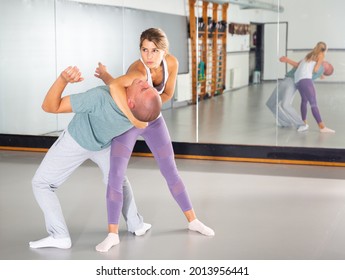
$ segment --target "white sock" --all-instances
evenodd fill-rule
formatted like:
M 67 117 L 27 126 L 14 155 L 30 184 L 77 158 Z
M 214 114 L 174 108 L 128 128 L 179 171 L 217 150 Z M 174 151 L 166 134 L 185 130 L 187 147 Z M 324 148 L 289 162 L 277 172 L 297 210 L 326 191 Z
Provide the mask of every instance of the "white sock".
M 105 240 L 101 242 L 101 243 L 96 246 L 96 250 L 99 252 L 105 252 L 109 251 L 109 249 L 116 245 L 120 243 L 119 236 L 118 234 L 114 233 L 109 233 Z
M 57 239 L 51 236 L 48 236 L 48 237 L 35 241 L 28 242 L 30 247 L 35 249 L 40 248 L 45 248 L 50 247 L 62 249 L 67 249 L 71 248 L 72 242 L 71 244 L 71 240 L 69 237 L 65 238 L 59 238 Z
M 215 234 L 215 232 L 210 228 L 206 226 L 201 222 L 197 219 L 196 219 L 189 223 L 188 228 L 189 230 L 196 231 L 204 235 L 209 236 L 214 236 Z
M 320 128 L 320 132 L 325 133 L 335 133 L 335 131 L 329 128 L 325 127 L 321 129 Z
M 300 127 L 296 130 L 299 132 L 303 132 L 308 130 L 309 126 L 308 124 L 304 124 L 306 125 L 298 126 Z
M 134 232 L 136 236 L 141 236 L 145 234 L 152 226 L 152 225 L 147 223 L 143 223 L 143 224 L 142 228 L 139 229 Z

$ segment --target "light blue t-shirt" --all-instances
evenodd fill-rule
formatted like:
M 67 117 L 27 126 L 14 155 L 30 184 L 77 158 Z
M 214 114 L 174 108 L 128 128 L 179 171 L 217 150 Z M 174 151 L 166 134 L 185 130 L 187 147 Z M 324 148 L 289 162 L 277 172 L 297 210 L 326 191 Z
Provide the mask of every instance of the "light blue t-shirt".
M 70 95 L 72 110 L 75 114 L 68 126 L 68 130 L 71 135 L 78 144 L 87 150 L 96 151 L 100 150 L 109 146 L 113 138 L 122 134 L 134 126 L 131 123 L 118 107 L 111 96 L 108 86 L 99 86 L 82 93 Z

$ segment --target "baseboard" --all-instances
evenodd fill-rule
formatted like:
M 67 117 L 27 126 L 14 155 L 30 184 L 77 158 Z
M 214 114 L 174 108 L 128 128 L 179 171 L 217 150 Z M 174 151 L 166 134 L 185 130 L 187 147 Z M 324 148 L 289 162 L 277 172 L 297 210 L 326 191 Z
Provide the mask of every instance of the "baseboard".
M 173 142 L 173 147 L 177 158 L 201 159 L 230 161 L 253 162 L 273 163 L 296 164 L 322 165 L 329 166 L 345 166 L 345 149 L 317 148 L 293 147 L 267 146 L 241 145 L 233 145 L 206 143 L 195 143 Z M 0 150 L 7 150 L 30 151 L 47 151 L 56 140 L 58 136 L 42 136 L 22 135 L 0 134 Z M 144 156 L 152 156 L 151 152 L 146 144 L 143 140 L 138 140 L 133 151 L 133 155 Z

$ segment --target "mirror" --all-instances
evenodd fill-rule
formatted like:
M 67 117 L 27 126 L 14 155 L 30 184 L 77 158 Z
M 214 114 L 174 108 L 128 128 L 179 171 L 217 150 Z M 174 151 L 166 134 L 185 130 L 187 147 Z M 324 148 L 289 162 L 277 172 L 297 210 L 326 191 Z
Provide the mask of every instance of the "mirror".
M 250 25 L 250 34 L 240 35 L 227 33 L 226 78 L 224 93 L 215 97 L 197 101 L 196 105 L 186 105 L 191 98 L 191 74 L 183 71 L 179 74 L 175 99 L 163 112 L 173 141 L 178 142 L 188 142 L 301 147 L 343 148 L 343 135 L 341 123 L 345 99 L 342 95 L 345 90 L 345 51 L 342 33 L 337 34 L 345 20 L 342 14 L 345 4 L 339 0 L 322 1 L 315 0 L 310 8 L 311 3 L 295 0 L 262 0 L 256 1 L 283 7 L 284 11 L 280 13 L 263 9 L 253 9 L 230 3 L 227 12 L 227 22 Z M 67 89 L 66 94 L 83 91 L 101 83 L 92 76 L 98 61 L 105 61 L 112 75 L 121 75 L 125 70 L 128 63 L 125 55 L 128 47 L 125 43 L 127 32 L 120 38 L 108 36 L 112 31 L 108 26 L 115 26 L 122 31 L 134 25 L 127 10 L 122 6 L 124 1 L 118 1 L 117 6 L 102 5 L 102 0 L 94 0 L 92 4 L 61 0 L 51 1 L 34 1 L 14 0 L 0 2 L 0 11 L 6 11 L 0 18 L 0 54 L 1 58 L 0 71 L 0 134 L 41 135 L 55 135 L 65 128 L 71 118 L 70 115 L 54 115 L 43 112 L 40 106 L 46 92 L 59 73 L 69 64 L 77 64 L 83 71 L 85 81 L 82 87 L 73 84 Z M 307 118 L 310 130 L 305 133 L 296 132 L 296 128 L 280 127 L 276 125 L 277 118 L 271 113 L 265 104 L 278 82 L 291 67 L 278 61 L 280 56 L 286 55 L 296 61 L 301 60 L 314 46 L 319 41 L 325 41 L 329 47 L 325 59 L 334 65 L 334 74 L 324 79 L 315 81 L 317 100 L 321 115 L 326 125 L 335 130 L 336 134 L 320 133 L 309 107 Z M 187 0 L 171 1 L 158 4 L 155 0 L 155 12 L 164 13 L 167 18 L 172 11 L 185 20 Z M 188 51 L 188 40 L 173 38 L 168 34 L 172 46 L 181 45 Z M 300 96 L 297 92 L 293 101 L 294 108 L 299 112 Z M 78 32 L 69 30 L 70 23 L 74 26 L 78 25 Z M 133 9 L 143 9 L 138 0 Z M 258 36 L 254 45 L 254 32 Z M 137 48 L 137 43 L 132 42 L 133 48 Z M 180 30 L 186 26 L 178 27 L 171 25 Z M 105 41 L 110 44 L 96 44 Z M 87 21 L 91 17 L 98 20 Z M 146 17 L 149 23 L 152 17 Z M 82 20 L 85 24 L 77 25 Z M 69 43 L 78 41 L 77 45 Z
M 1 108 L 0 133 L 5 134 L 32 135 L 58 135 L 68 124 L 74 114 L 63 114 L 55 115 L 45 113 L 40 107 L 46 93 L 49 88 L 61 71 L 70 65 L 77 65 L 81 70 L 85 80 L 81 83 L 68 85 L 64 94 L 70 94 L 82 92 L 104 83 L 93 75 L 99 61 L 105 64 L 112 75 L 116 77 L 122 75 L 133 61 L 139 58 L 139 36 L 142 31 L 158 23 L 172 41 L 171 50 L 178 58 L 180 63 L 179 74 L 184 75 L 188 72 L 188 39 L 186 17 L 182 15 L 181 8 L 184 12 L 183 0 L 178 6 L 172 2 L 163 4 L 159 9 L 165 9 L 165 13 L 159 10 L 153 12 L 148 10 L 123 7 L 123 1 L 112 1 L 115 6 L 103 5 L 101 0 L 95 0 L 93 4 L 74 1 L 57 0 L 53 1 L 39 0 L 0 1 L 0 10 L 5 12 L 1 16 L 0 34 L 1 38 L 0 51 L 1 58 L 0 71 L 0 104 Z M 166 14 L 173 6 L 177 14 Z M 182 31 L 175 33 L 175 28 Z M 142 3 L 138 1 L 137 6 Z
M 198 142 L 206 143 L 282 146 L 301 147 L 344 148 L 342 141 L 344 134 L 342 127 L 343 109 L 345 99 L 343 95 L 344 89 L 345 53 L 343 37 L 335 31 L 345 24 L 341 9 L 345 5 L 342 1 L 333 0 L 325 2 L 320 0 L 313 1 L 313 8 L 307 1 L 287 0 L 275 1 L 255 1 L 260 3 L 264 2 L 278 6 L 283 7 L 283 11 L 279 13 L 262 9 L 250 9 L 236 5 L 230 5 L 228 9 L 228 23 L 233 23 L 237 29 L 249 24 L 251 28 L 250 32 L 238 32 L 234 34 L 227 34 L 227 70 L 226 75 L 227 83 L 225 92 L 221 95 L 198 103 Z M 320 79 L 315 80 L 317 102 L 322 119 L 327 127 L 334 129 L 336 133 L 321 133 L 308 104 L 307 120 L 309 127 L 307 132 L 297 132 L 297 127 L 282 127 L 277 125 L 277 116 L 273 115 L 266 105 L 267 100 L 284 77 L 291 67 L 279 61 L 280 56 L 286 56 L 298 62 L 320 41 L 324 41 L 328 47 L 325 59 L 335 67 L 333 75 Z M 291 105 L 300 116 L 301 97 L 297 90 Z M 254 74 L 259 74 L 259 80 L 255 80 Z M 279 93 L 275 91 L 274 98 L 278 98 Z

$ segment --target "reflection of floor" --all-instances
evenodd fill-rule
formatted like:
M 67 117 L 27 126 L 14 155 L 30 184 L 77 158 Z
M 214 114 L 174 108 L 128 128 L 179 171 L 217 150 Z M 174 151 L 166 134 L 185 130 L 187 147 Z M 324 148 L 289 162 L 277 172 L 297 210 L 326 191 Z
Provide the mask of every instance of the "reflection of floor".
M 60 135 L 62 131 L 54 131 L 54 132 L 43 134 L 41 135 L 44 136 L 59 136 Z
M 73 242 L 73 246 L 70 250 L 47 249 L 33 250 L 28 247 L 28 241 L 46 236 L 42 214 L 33 196 L 30 183 L 32 177 L 43 157 L 44 153 L 0 151 L 0 260 L 44 260 L 48 259 L 109 260 L 274 260 L 298 260 L 302 259 L 319 260 L 345 260 L 345 206 L 344 169 L 340 167 L 331 167 L 224 162 L 220 161 L 177 160 L 177 165 L 188 190 L 199 218 L 213 228 L 217 235 L 213 238 L 203 237 L 186 229 L 186 221 L 176 204 L 172 199 L 153 158 L 133 157 L 130 162 L 128 172 L 139 208 L 146 221 L 154 226 L 144 237 L 136 237 L 126 232 L 125 227 L 121 219 L 120 245 L 105 254 L 96 253 L 94 246 L 106 236 L 106 221 L 105 188 L 102 184 L 100 171 L 92 162 L 86 162 L 65 182 L 57 192 L 60 199 Z
M 195 106 L 190 106 L 165 110 L 163 113 L 173 140 L 180 142 L 191 142 L 233 144 L 280 146 L 339 148 L 344 148 L 345 131 L 343 122 L 345 118 L 345 100 L 344 96 L 345 88 L 344 84 L 333 83 L 329 84 L 323 83 L 316 83 L 317 96 L 320 113 L 326 125 L 335 130 L 336 134 L 321 134 L 309 109 L 308 114 L 309 132 L 299 134 L 294 128 L 276 128 L 274 117 L 265 105 L 275 86 L 275 82 L 267 82 L 224 93 L 223 95 L 200 102 L 198 110 Z M 297 91 L 293 106 L 299 111 L 300 96 Z

